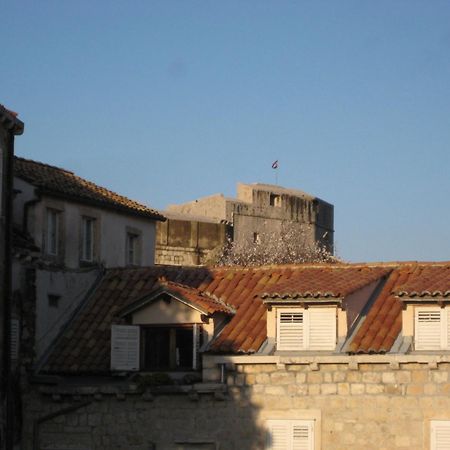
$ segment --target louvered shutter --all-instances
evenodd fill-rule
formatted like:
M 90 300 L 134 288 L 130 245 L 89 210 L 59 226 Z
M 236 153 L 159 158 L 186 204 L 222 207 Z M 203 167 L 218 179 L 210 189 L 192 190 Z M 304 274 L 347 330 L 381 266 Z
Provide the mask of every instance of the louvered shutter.
M 271 420 L 267 422 L 268 431 L 267 436 L 266 450 L 289 450 L 290 436 L 290 425 L 289 421 L 277 420 Z
M 111 332 L 111 370 L 122 371 L 135 371 L 139 370 L 139 354 L 140 330 L 138 326 L 122 325 L 112 325 Z
M 308 314 L 308 350 L 334 350 L 336 346 L 336 308 L 309 308 L 307 312 Z
M 450 421 L 431 421 L 431 447 L 430 445 L 431 450 L 450 450 Z
M 313 423 L 304 421 L 305 422 L 293 422 L 292 427 L 292 450 L 313 450 Z
M 446 336 L 447 340 L 446 341 L 445 349 L 450 350 L 450 307 L 446 307 L 445 309 L 445 313 L 444 313 L 446 317 L 446 324 L 444 332 Z
M 269 420 L 267 423 L 268 434 L 267 432 L 266 450 L 314 450 L 314 444 L 313 421 L 287 420 Z
M 300 311 L 292 312 L 282 312 L 280 309 L 277 320 L 277 350 L 300 350 L 304 349 L 304 312 Z
M 442 345 L 442 310 L 438 307 L 432 308 L 416 308 L 415 313 L 415 350 L 440 350 Z
M 20 335 L 19 331 L 19 320 L 15 319 L 12 319 L 10 323 L 10 354 L 11 360 L 15 361 L 18 359 L 19 351 L 19 339 Z

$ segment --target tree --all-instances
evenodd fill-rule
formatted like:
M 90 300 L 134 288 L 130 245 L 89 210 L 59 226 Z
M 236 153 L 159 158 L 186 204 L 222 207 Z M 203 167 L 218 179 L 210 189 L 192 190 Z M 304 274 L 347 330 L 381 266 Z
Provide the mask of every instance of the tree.
M 292 227 L 288 227 L 277 233 L 273 232 L 259 235 L 254 239 L 254 242 L 246 241 L 234 241 L 229 238 L 225 245 L 214 254 L 210 256 L 210 260 L 213 265 L 224 266 L 236 265 L 241 266 L 255 266 L 277 264 L 309 263 L 316 262 L 335 263 L 341 261 L 332 252 L 323 245 L 317 242 L 311 242 L 310 234 L 306 230 Z

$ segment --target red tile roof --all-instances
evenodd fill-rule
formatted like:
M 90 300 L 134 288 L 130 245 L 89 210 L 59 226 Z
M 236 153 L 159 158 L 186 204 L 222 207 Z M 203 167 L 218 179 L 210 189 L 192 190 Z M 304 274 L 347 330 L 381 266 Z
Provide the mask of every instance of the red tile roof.
M 179 289 L 185 295 L 191 296 L 197 290 L 196 301 L 204 295 L 232 305 L 236 312 L 211 344 L 210 351 L 218 353 L 245 354 L 257 352 L 266 339 L 266 308 L 262 301 L 261 293 L 281 291 L 278 286 L 290 286 L 292 292 L 316 296 L 320 292 L 330 292 L 334 295 L 346 295 L 377 280 L 386 281 L 348 347 L 349 351 L 355 353 L 385 352 L 390 350 L 401 329 L 401 303 L 392 292 L 419 274 L 418 269 L 430 265 L 414 263 L 375 264 L 340 264 L 336 265 L 312 264 L 261 267 L 257 268 L 210 268 L 200 267 L 186 268 L 163 266 L 144 268 L 111 269 L 107 271 L 93 295 L 87 299 L 80 312 L 62 334 L 43 367 L 44 371 L 52 373 L 105 373 L 109 372 L 110 350 L 110 327 L 121 310 L 141 298 L 152 293 L 158 286 L 158 278 L 165 277 L 172 289 Z M 449 263 L 443 263 L 434 269 L 436 279 L 448 272 Z M 340 286 L 334 289 L 330 280 L 334 280 Z M 289 281 L 298 280 L 298 285 Z
M 321 268 L 308 268 L 301 271 L 294 272 L 286 281 L 270 286 L 262 293 L 261 297 L 265 299 L 287 299 L 310 298 L 342 298 L 354 292 L 387 274 L 392 269 L 380 267 L 375 268 L 366 266 L 358 267 L 338 266 L 331 269 L 327 267 Z
M 155 290 L 157 293 L 164 292 L 186 301 L 188 303 L 200 309 L 207 314 L 212 314 L 218 312 L 222 312 L 228 314 L 235 314 L 235 309 L 217 297 L 209 295 L 207 292 L 201 292 L 197 289 L 182 284 L 169 281 L 163 277 L 157 280 L 159 286 Z
M 14 171 L 16 176 L 30 183 L 38 188 L 43 193 L 53 195 L 91 204 L 102 207 L 122 211 L 131 214 L 150 218 L 156 220 L 165 220 L 165 218 L 157 211 L 104 188 L 82 178 L 67 170 L 27 159 L 16 157 L 14 159 Z
M 431 264 L 424 266 L 418 266 L 413 269 L 407 281 L 403 284 L 396 287 L 394 293 L 400 297 L 407 297 L 411 298 L 420 297 L 420 298 L 427 297 L 439 298 L 450 297 L 450 264 L 444 264 Z

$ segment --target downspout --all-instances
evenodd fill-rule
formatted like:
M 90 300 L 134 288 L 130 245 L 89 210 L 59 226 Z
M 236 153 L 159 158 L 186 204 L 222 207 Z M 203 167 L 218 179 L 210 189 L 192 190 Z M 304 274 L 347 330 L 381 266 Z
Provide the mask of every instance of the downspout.
M 44 423 L 54 418 L 70 413 L 88 405 L 92 403 L 92 400 L 90 400 L 61 409 L 43 416 L 39 418 L 34 420 L 33 425 L 33 450 L 40 450 L 39 442 L 39 438 L 40 426 Z

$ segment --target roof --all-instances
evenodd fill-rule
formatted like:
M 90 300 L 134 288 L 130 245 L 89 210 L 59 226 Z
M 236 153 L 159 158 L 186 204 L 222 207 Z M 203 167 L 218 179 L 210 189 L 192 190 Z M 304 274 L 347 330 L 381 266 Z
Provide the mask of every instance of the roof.
M 87 298 L 82 308 L 57 341 L 41 370 L 51 373 L 105 373 L 109 372 L 110 327 L 119 312 L 136 301 L 154 292 L 159 286 L 161 276 L 168 280 L 167 287 L 196 301 L 200 298 L 213 298 L 232 306 L 236 312 L 211 344 L 208 350 L 215 353 L 236 354 L 250 354 L 258 351 L 266 340 L 266 308 L 261 297 L 264 292 L 283 292 L 284 286 L 288 286 L 292 293 L 316 296 L 328 291 L 333 295 L 348 295 L 356 290 L 379 280 L 381 288 L 373 300 L 366 316 L 360 318 L 359 327 L 347 346 L 349 353 L 373 353 L 389 351 L 400 332 L 402 303 L 393 293 L 410 281 L 425 286 L 427 282 L 421 277 L 433 272 L 433 280 L 437 280 L 449 272 L 450 263 L 400 263 L 342 264 L 310 264 L 260 267 L 256 268 L 222 267 L 218 268 L 158 266 L 147 268 L 124 268 L 107 270 L 92 296 Z M 444 277 L 444 283 L 450 290 L 450 280 Z
M 24 129 L 24 123 L 17 118 L 18 114 L 15 112 L 8 109 L 0 103 L 0 123 L 2 123 L 9 129 L 13 130 L 14 134 L 19 135 L 23 133 Z
M 84 179 L 67 170 L 42 163 L 18 157 L 14 157 L 14 171 L 16 176 L 30 183 L 38 188 L 41 193 L 67 198 L 85 203 L 89 203 L 100 207 L 122 211 L 122 212 L 149 218 L 155 220 L 165 220 L 164 216 L 155 210 L 109 190 Z
M 413 269 L 406 282 L 396 288 L 394 294 L 403 298 L 416 298 L 431 297 L 450 298 L 450 264 L 446 266 L 430 264 L 426 266 L 418 266 Z
M 273 299 L 281 300 L 315 298 L 342 298 L 371 283 L 387 274 L 392 269 L 384 267 L 373 267 L 363 266 L 359 267 L 337 266 L 331 270 L 327 267 L 313 267 L 294 272 L 288 279 L 275 285 L 268 286 L 260 296 L 264 299 Z
M 219 312 L 227 314 L 235 314 L 235 309 L 234 308 L 214 296 L 210 296 L 205 292 L 201 292 L 194 288 L 181 284 L 166 280 L 165 276 L 158 279 L 158 280 L 152 293 L 125 308 L 121 314 L 123 316 L 143 307 L 148 303 L 159 297 L 161 294 L 165 293 L 186 303 L 191 306 L 200 310 L 205 314 L 213 314 Z
M 388 352 L 392 347 L 401 330 L 402 324 L 402 304 L 395 294 L 399 292 L 406 296 L 409 291 L 409 296 L 415 296 L 415 292 L 420 292 L 423 297 L 427 291 L 435 292 L 435 287 L 440 292 L 450 292 L 450 263 L 444 262 L 442 263 L 401 264 L 391 273 L 382 290 L 377 297 L 361 326 L 349 346 L 350 351 L 356 353 L 369 353 Z

